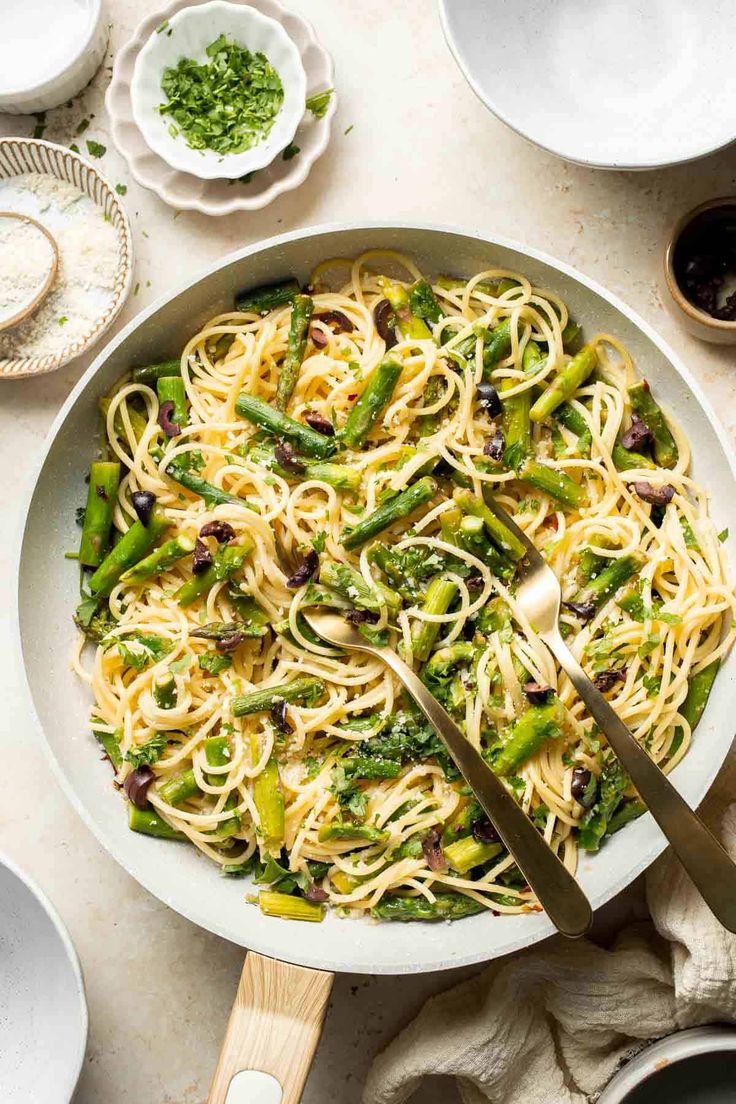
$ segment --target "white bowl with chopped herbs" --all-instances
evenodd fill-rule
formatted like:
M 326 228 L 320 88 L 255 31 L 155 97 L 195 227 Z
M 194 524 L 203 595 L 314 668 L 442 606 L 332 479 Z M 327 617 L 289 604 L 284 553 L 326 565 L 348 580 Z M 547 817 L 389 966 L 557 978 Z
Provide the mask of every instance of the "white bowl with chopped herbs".
M 147 144 L 173 168 L 205 179 L 239 179 L 268 165 L 291 144 L 305 110 L 306 78 L 299 52 L 281 25 L 251 7 L 235 5 L 222 0 L 183 9 L 158 27 L 140 52 L 134 68 L 131 91 L 133 117 Z

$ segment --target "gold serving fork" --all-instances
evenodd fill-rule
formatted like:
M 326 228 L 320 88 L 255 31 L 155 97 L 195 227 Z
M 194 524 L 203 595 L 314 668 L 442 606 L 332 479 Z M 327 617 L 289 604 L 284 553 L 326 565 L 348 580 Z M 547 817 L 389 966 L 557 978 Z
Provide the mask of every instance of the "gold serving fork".
M 519 562 L 515 600 L 533 628 L 555 657 L 626 771 L 638 792 L 703 898 L 722 925 L 732 932 L 736 932 L 736 864 L 633 735 L 583 670 L 563 639 L 558 624 L 561 605 L 561 591 L 558 579 L 529 538 L 490 494 L 485 494 L 484 499 L 497 518 L 523 542 L 527 555 Z
M 591 906 L 576 880 L 548 845 L 518 804 L 472 744 L 468 741 L 444 708 L 427 689 L 417 675 L 392 648 L 371 643 L 341 613 L 331 610 L 302 607 L 301 612 L 312 629 L 326 641 L 340 648 L 362 651 L 375 656 L 391 668 L 442 740 L 455 764 L 469 785 L 552 922 L 563 935 L 575 938 L 587 933 L 592 921 Z M 277 555 L 287 573 L 293 575 L 296 564 L 276 539 Z

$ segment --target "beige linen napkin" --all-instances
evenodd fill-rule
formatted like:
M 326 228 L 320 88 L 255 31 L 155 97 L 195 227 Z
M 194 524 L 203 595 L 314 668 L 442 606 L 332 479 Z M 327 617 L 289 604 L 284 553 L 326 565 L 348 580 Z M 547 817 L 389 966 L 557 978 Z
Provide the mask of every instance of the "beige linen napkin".
M 574 943 L 556 937 L 542 946 L 496 962 L 473 979 L 429 1000 L 418 1016 L 372 1064 L 363 1104 L 402 1104 L 430 1074 L 455 1076 L 463 1104 L 583 1104 L 602 1089 L 621 1061 L 651 1039 L 703 1022 L 736 1021 L 736 937 L 720 926 L 669 851 L 648 871 L 647 898 L 653 922 L 626 928 L 608 951 L 586 940 Z M 732 759 L 705 805 L 704 816 L 736 858 L 736 768 L 736 759 Z

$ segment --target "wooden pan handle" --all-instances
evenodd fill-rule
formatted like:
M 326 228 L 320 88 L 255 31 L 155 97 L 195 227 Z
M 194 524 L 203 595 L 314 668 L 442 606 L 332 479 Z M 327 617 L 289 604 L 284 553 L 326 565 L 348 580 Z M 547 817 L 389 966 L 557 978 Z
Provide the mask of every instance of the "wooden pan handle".
M 208 1099 L 208 1104 L 299 1104 L 303 1089 L 320 1035 L 334 976 L 330 973 L 296 966 L 249 952 L 244 965 Z

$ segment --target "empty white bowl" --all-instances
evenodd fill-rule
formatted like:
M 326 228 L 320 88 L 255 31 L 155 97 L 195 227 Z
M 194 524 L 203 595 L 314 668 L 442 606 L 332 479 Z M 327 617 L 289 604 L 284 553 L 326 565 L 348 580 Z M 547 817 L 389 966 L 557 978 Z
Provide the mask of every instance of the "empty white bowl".
M 521 135 L 550 152 L 571 161 L 592 167 L 623 169 L 652 169 L 699 158 L 732 142 L 736 137 L 736 118 L 732 108 L 736 94 L 736 68 L 733 64 L 736 32 L 732 0 L 530 0 L 512 5 L 505 0 L 439 0 L 443 26 L 453 54 L 475 92 L 492 112 Z
M 9 859 L 0 855 L 0 1085 L 3 1104 L 68 1104 L 75 1089 L 83 1062 L 87 1038 L 88 1016 L 81 970 L 72 942 L 58 914 L 38 886 Z
M 207 180 L 222 178 L 236 179 L 270 164 L 292 140 L 305 110 L 306 78 L 298 49 L 280 24 L 252 7 L 233 4 L 222 0 L 212 0 L 206 4 L 182 9 L 154 32 L 137 57 L 131 84 L 132 111 L 136 123 L 149 147 L 173 168 Z M 191 58 L 200 63 L 207 61 L 206 48 L 222 34 L 253 52 L 262 52 L 279 74 L 284 88 L 284 99 L 269 134 L 249 150 L 235 154 L 220 154 L 210 150 L 196 150 L 189 147 L 183 134 L 172 135 L 169 130 L 172 120 L 170 115 L 160 115 L 159 107 L 166 99 L 161 87 L 161 79 L 165 70 L 176 65 L 181 58 Z

